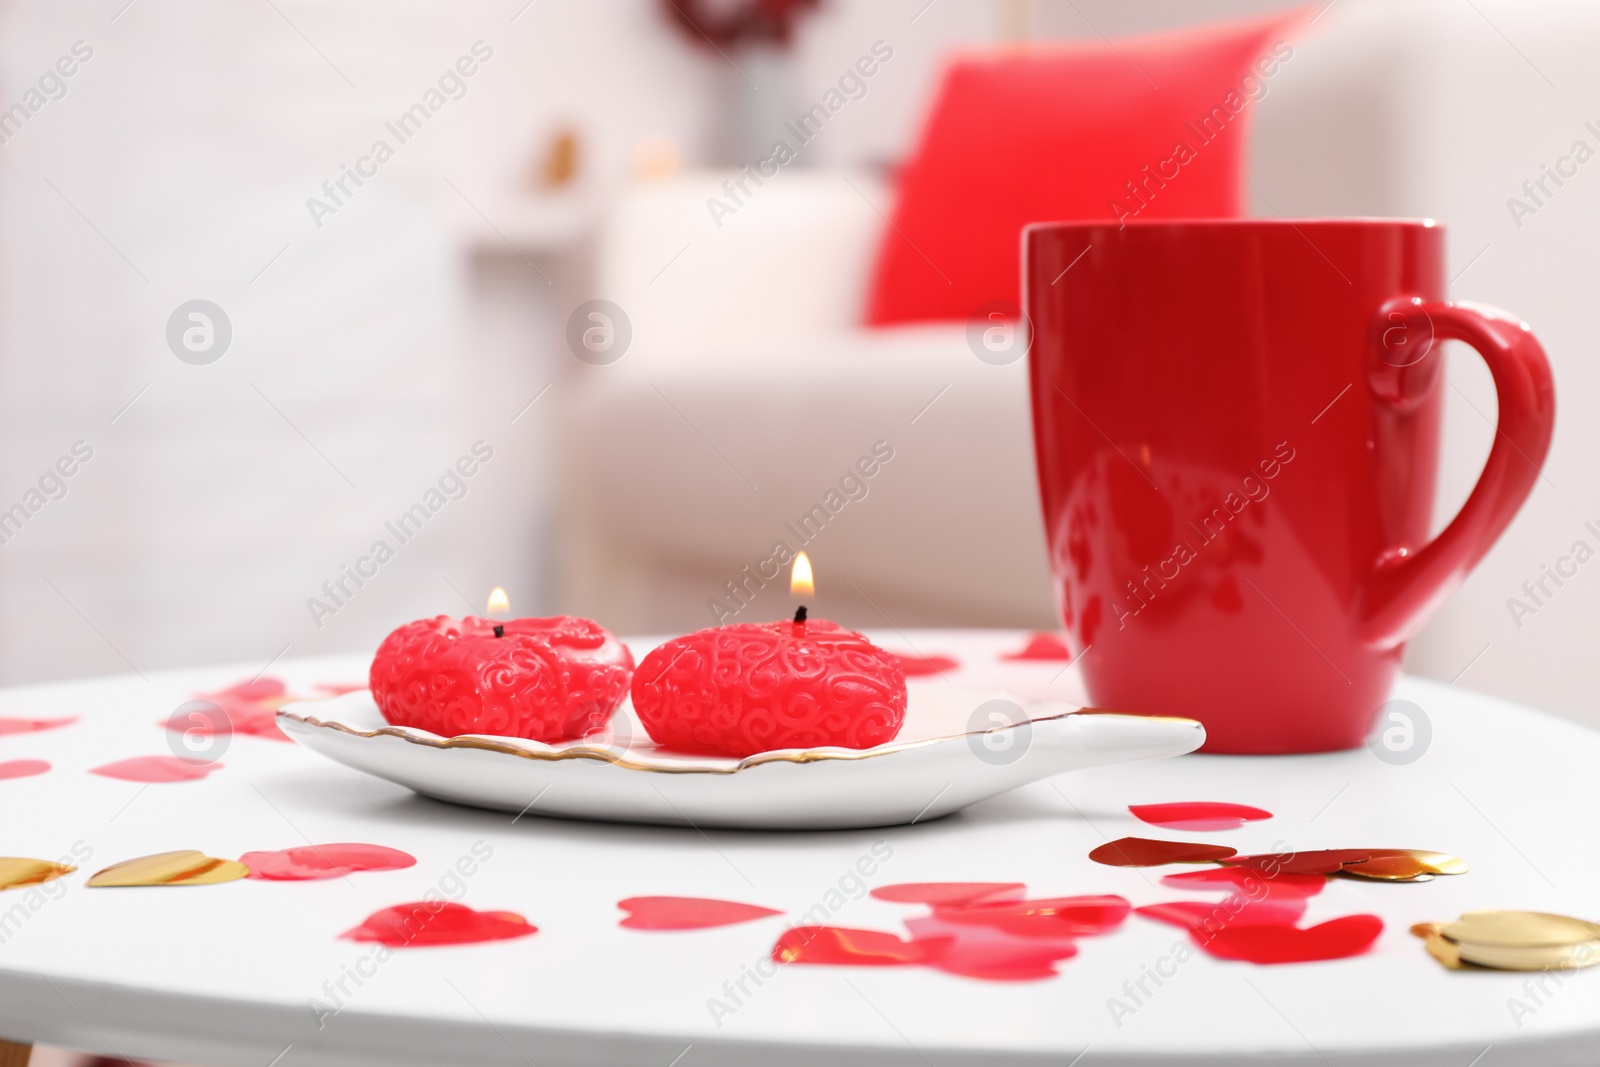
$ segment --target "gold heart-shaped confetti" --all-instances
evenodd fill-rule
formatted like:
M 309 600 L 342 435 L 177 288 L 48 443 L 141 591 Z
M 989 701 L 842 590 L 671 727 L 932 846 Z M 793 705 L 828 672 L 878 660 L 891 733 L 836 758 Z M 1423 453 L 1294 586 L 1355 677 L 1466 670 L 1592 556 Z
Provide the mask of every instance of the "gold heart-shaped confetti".
M 1412 933 L 1425 939 L 1429 953 L 1449 968 L 1459 969 L 1465 964 L 1504 970 L 1580 969 L 1600 963 L 1600 925 L 1563 915 L 1520 911 L 1498 910 L 1468 912 L 1452 923 L 1422 923 L 1412 927 Z
M 38 885 L 74 872 L 76 867 L 36 859 L 17 857 L 0 857 L 0 890 Z
M 1440 933 L 1453 941 L 1498 946 L 1573 946 L 1600 939 L 1600 925 L 1563 915 L 1522 911 L 1488 910 L 1464 913 L 1456 922 L 1441 925 Z
M 1270 878 L 1282 874 L 1312 874 L 1339 875 L 1389 881 L 1429 881 L 1436 875 L 1467 873 L 1467 862 L 1457 857 L 1428 850 L 1427 849 L 1330 849 L 1232 857 L 1219 859 L 1222 864 L 1247 867 L 1261 872 Z
M 1427 850 L 1377 850 L 1366 860 L 1345 864 L 1335 873 L 1374 880 L 1412 882 L 1427 881 L 1436 875 L 1453 875 L 1467 873 L 1467 863 L 1459 857 Z
M 1472 966 L 1462 960 L 1459 946 L 1443 937 L 1440 932 L 1442 925 L 1437 923 L 1418 923 L 1409 928 L 1412 934 L 1424 940 L 1426 949 L 1440 964 L 1448 969 L 1457 970 L 1465 969 Z
M 116 887 L 215 884 L 249 877 L 249 868 L 237 861 L 214 858 L 195 850 L 182 850 L 152 855 L 118 863 L 95 874 L 87 882 L 88 887 Z

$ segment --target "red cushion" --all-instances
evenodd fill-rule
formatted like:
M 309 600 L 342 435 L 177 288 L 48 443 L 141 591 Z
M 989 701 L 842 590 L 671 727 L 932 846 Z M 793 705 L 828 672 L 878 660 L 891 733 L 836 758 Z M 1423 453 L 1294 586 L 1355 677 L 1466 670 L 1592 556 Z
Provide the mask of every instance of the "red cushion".
M 1020 231 L 1027 222 L 1111 218 L 1231 217 L 1240 214 L 1243 154 L 1250 111 L 1293 51 L 1280 38 L 1291 18 L 1278 17 L 1133 39 L 960 57 L 950 63 L 916 150 L 902 173 L 895 208 L 880 249 L 867 314 L 868 324 L 966 318 L 988 300 L 1020 301 Z

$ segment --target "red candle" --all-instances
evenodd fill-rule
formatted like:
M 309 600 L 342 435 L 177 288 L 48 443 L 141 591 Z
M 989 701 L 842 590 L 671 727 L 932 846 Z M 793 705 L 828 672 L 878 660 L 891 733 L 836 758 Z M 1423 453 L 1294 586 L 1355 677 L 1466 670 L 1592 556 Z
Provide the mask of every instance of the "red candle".
M 655 743 L 682 752 L 741 757 L 776 749 L 830 746 L 865 749 L 894 739 L 904 722 L 907 695 L 905 674 L 896 657 L 856 633 L 825 620 L 808 620 L 803 606 L 792 621 L 727 625 L 695 632 L 664 643 L 644 657 L 631 685 L 634 710 Z
M 474 617 L 459 619 L 442 616 L 408 623 L 389 634 L 376 653 L 369 678 L 372 694 L 387 721 L 449 737 L 470 733 L 520 737 L 550 743 L 582 737 L 603 727 L 626 695 L 635 665 L 630 650 L 594 621 L 564 616 L 497 621 Z

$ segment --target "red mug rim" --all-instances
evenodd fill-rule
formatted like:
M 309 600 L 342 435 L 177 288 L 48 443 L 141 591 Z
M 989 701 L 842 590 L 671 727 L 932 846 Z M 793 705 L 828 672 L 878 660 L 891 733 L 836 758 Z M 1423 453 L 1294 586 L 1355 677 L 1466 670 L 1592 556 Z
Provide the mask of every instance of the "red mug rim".
M 1042 221 L 1024 225 L 1023 234 L 1029 236 L 1038 233 L 1096 229 L 1145 229 L 1149 230 L 1191 228 L 1218 229 L 1278 229 L 1287 228 L 1300 229 L 1308 227 L 1322 229 L 1344 227 L 1371 229 L 1392 228 L 1443 229 L 1443 225 L 1433 218 L 1356 216 L 1350 217 L 1209 218 L 1192 218 L 1118 221 L 1114 219 Z

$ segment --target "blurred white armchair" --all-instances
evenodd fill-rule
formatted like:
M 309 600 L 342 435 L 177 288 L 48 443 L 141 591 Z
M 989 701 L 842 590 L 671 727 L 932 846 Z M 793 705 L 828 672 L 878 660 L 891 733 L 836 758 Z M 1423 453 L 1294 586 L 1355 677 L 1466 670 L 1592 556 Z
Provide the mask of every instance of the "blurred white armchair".
M 1054 625 L 1034 484 L 1024 365 L 987 366 L 968 349 L 963 325 L 868 331 L 857 326 L 865 280 L 890 201 L 882 184 L 859 174 L 793 170 L 766 182 L 717 227 L 706 206 L 729 175 L 696 173 L 625 195 L 600 241 L 597 295 L 617 301 L 634 320 L 634 347 L 615 366 L 577 368 L 583 389 L 566 414 L 563 511 L 567 538 L 567 602 L 631 630 L 709 624 L 713 597 L 734 608 L 730 581 L 757 599 L 745 618 L 774 617 L 786 608 L 785 590 L 746 578 L 781 539 L 802 548 L 785 525 L 810 509 L 876 441 L 889 441 L 895 457 L 806 544 L 819 573 L 818 607 L 855 625 Z M 1573 541 L 1600 509 L 1582 490 L 1600 442 L 1600 428 L 1570 415 L 1600 400 L 1600 382 L 1588 358 L 1600 329 L 1588 311 L 1600 271 L 1588 246 L 1600 216 L 1600 173 L 1582 173 L 1519 225 L 1505 203 L 1578 137 L 1596 143 L 1571 100 L 1600 99 L 1600 70 L 1587 60 L 1600 40 L 1600 12 L 1576 0 L 1384 3 L 1349 0 L 1323 10 L 1258 106 L 1249 169 L 1252 214 L 1434 215 L 1449 227 L 1453 293 L 1513 308 L 1535 327 L 1555 363 L 1562 412 L 1549 469 L 1521 519 L 1411 649 L 1410 669 L 1584 716 L 1596 712 L 1587 654 L 1600 627 L 1600 578 L 1578 579 L 1518 629 L 1503 602 Z M 1464 500 L 1493 436 L 1493 386 L 1471 355 L 1451 354 L 1439 524 Z
M 622 307 L 632 321 L 633 347 L 609 367 L 580 367 L 581 399 L 566 411 L 563 517 L 566 527 L 567 601 L 630 631 L 710 624 L 717 612 L 742 609 L 730 581 L 757 605 L 739 618 L 764 618 L 784 611 L 787 575 L 762 587 L 747 578 L 780 542 L 809 552 L 818 572 L 817 610 L 858 625 L 897 626 L 934 622 L 1050 624 L 1052 614 L 1033 482 L 1024 365 L 991 366 L 973 357 L 962 324 L 868 331 L 857 324 L 889 194 L 871 174 L 792 169 L 753 187 L 733 214 L 714 219 L 706 201 L 733 202 L 724 184 L 738 175 L 703 172 L 634 188 L 620 200 L 600 239 L 597 292 Z M 871 476 L 838 485 L 874 447 L 893 455 Z

